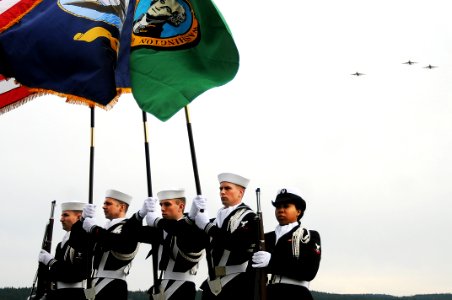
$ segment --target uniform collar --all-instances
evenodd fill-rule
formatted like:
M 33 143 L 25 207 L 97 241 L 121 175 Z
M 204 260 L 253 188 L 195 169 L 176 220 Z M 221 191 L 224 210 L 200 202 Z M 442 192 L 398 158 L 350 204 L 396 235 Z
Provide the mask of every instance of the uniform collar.
M 222 208 L 218 211 L 216 219 L 216 223 L 218 227 L 222 227 L 224 221 L 231 213 L 233 211 L 239 206 L 242 204 L 241 202 L 233 206 L 225 207 Z
M 117 219 L 108 220 L 104 226 L 105 229 L 108 229 L 112 227 L 117 224 L 126 219 L 127 218 L 115 218 Z
M 70 233 L 72 232 L 68 231 L 63 237 L 63 238 L 61 242 L 61 248 L 63 248 L 66 243 L 69 239 L 70 237 Z
M 276 239 L 276 243 L 279 239 L 279 238 L 289 232 L 295 227 L 299 225 L 298 221 L 285 225 L 281 226 L 282 225 L 277 225 L 275 229 Z

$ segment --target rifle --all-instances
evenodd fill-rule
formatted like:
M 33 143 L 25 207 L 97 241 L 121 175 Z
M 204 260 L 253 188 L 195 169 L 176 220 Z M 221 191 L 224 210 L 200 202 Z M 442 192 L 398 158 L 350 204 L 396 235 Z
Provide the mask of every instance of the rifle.
M 267 274 L 265 268 L 256 268 L 255 283 L 254 300 L 267 300 L 266 284 L 267 286 Z M 260 188 L 257 188 L 256 190 L 257 210 L 256 217 L 258 221 L 258 238 L 257 251 L 265 251 L 265 234 L 264 230 L 262 213 L 260 205 Z
M 48 277 L 48 268 L 44 264 L 40 263 L 36 272 L 29 297 L 27 298 L 30 300 L 42 300 L 46 299 L 46 295 L 50 289 L 51 285 L 51 282 Z M 48 223 L 46 226 L 41 248 L 45 250 L 50 253 L 51 249 L 53 231 L 54 217 L 54 211 L 56 202 L 54 199 L 51 203 L 51 211 Z

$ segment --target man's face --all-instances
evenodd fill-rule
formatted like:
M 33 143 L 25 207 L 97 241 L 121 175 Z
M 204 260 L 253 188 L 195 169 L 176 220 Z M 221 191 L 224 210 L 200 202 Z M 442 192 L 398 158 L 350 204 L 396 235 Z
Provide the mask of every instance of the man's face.
M 277 203 L 275 209 L 275 216 L 277 220 L 281 226 L 289 224 L 297 221 L 298 216 L 301 214 L 301 211 L 298 209 L 296 207 L 293 203 Z
M 105 198 L 105 200 L 102 209 L 103 207 L 105 217 L 110 220 L 118 218 L 123 217 L 125 216 L 126 208 L 126 204 L 122 202 L 112 198 Z
M 70 210 L 66 210 L 61 212 L 60 221 L 62 224 L 63 230 L 68 231 L 70 231 L 72 227 L 72 225 L 78 221 L 81 215 L 81 212 L 78 212 Z
M 222 203 L 225 207 L 228 207 L 233 206 L 240 203 L 244 193 L 244 188 L 238 185 L 228 182 L 224 181 L 220 183 L 220 195 Z
M 176 199 L 167 199 L 165 200 L 161 200 L 160 203 L 162 215 L 163 218 L 168 219 L 175 220 L 179 220 L 183 215 L 185 205 L 184 204 L 182 200 Z

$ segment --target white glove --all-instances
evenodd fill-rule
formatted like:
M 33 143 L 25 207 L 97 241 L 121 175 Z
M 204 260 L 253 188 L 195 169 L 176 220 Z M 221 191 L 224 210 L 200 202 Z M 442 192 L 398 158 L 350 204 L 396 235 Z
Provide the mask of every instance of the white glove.
M 204 212 L 200 212 L 196 214 L 195 219 L 195 224 L 202 230 L 204 230 L 206 226 L 209 222 L 209 217 L 207 211 L 207 210 L 202 211 Z
M 271 256 L 272 255 L 268 252 L 264 251 L 258 251 L 253 254 L 252 261 L 253 262 L 252 267 L 256 268 L 260 268 L 267 267 L 269 263 Z
M 148 211 L 155 212 L 161 212 L 160 206 L 159 203 L 159 199 L 156 197 L 151 197 L 146 200 L 149 200 L 149 204 Z
M 95 216 L 96 210 L 96 206 L 93 204 L 87 204 L 84 208 L 82 213 L 82 217 L 83 219 L 90 218 L 94 218 Z
M 146 218 L 146 223 L 151 227 L 156 227 L 156 225 L 157 221 L 161 219 L 161 211 L 160 213 L 156 211 L 151 211 L 147 213 Z
M 198 212 L 199 212 L 202 210 L 203 212 L 206 208 L 207 199 L 202 196 L 203 195 L 197 195 L 193 200 L 192 205 L 189 212 L 188 217 L 193 220 Z
M 142 208 L 138 212 L 141 218 L 144 218 L 150 210 L 151 211 L 155 211 L 156 203 L 158 200 L 159 199 L 152 197 L 148 197 L 143 203 L 143 204 Z
M 96 225 L 94 218 L 93 218 L 87 217 L 89 218 L 85 218 L 82 225 L 83 229 L 87 232 L 90 233 L 91 231 Z
M 207 208 L 207 199 L 204 197 L 202 196 L 198 196 L 193 200 L 199 211 L 205 211 Z
M 43 249 L 41 249 L 39 255 L 39 259 L 38 257 L 39 262 L 45 264 L 43 265 L 47 265 L 51 262 L 50 261 L 54 259 L 53 255 L 52 255 L 45 250 Z

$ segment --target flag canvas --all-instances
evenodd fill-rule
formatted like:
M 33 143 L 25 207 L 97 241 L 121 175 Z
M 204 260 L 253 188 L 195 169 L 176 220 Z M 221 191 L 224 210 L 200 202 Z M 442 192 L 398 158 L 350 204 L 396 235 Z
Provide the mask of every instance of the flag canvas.
M 117 101 L 121 91 L 116 85 L 116 70 L 121 29 L 126 15 L 126 0 L 99 1 L 65 0 L 43 0 L 21 18 L 19 22 L 11 26 L 0 34 L 0 73 L 8 78 L 14 78 L 22 85 L 34 92 L 55 94 L 61 96 L 66 97 L 68 101 L 109 108 Z
M 27 88 L 19 84 L 12 78 L 7 79 L 0 74 L 0 114 L 9 111 L 18 106 L 32 99 L 36 95 L 33 93 Z
M 130 61 L 130 69 L 132 93 L 140 108 L 163 121 L 167 120 L 198 96 L 209 89 L 223 85 L 232 80 L 235 76 L 239 67 L 239 53 L 230 31 L 222 15 L 213 3 L 209 0 L 167 0 L 163 1 L 147 0 L 139 0 L 136 5 L 132 33 Z

